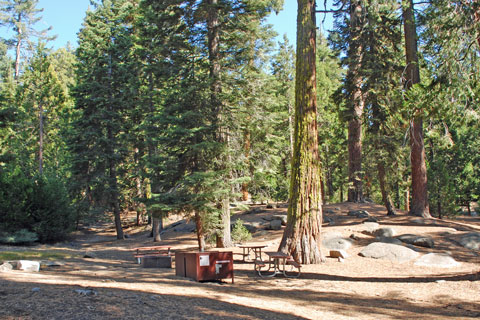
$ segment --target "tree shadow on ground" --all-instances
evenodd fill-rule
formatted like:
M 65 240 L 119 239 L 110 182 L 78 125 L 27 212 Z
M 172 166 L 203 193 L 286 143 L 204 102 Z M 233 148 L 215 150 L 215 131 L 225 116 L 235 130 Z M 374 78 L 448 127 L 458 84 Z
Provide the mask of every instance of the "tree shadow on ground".
M 228 319 L 278 319 L 282 320 L 307 319 L 279 311 L 272 311 L 219 300 L 221 293 L 211 297 L 187 296 L 147 292 L 104 287 L 88 287 L 26 283 L 5 281 L 0 279 L 0 298 L 2 305 L 0 312 L 0 319 L 87 319 L 91 320 L 102 319 Z

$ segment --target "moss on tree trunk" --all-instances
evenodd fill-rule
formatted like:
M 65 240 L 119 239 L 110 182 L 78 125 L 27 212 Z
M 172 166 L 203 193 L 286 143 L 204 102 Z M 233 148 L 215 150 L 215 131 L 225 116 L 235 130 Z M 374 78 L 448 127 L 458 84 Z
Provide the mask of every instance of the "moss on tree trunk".
M 318 151 L 316 89 L 316 47 L 315 0 L 298 0 L 297 31 L 297 49 L 296 72 L 294 135 L 294 144 L 291 171 L 290 194 L 287 223 L 279 250 L 290 254 L 298 262 L 305 264 L 313 264 L 323 261 L 320 245 L 321 241 L 320 237 L 322 217 L 321 185 L 320 162 Z

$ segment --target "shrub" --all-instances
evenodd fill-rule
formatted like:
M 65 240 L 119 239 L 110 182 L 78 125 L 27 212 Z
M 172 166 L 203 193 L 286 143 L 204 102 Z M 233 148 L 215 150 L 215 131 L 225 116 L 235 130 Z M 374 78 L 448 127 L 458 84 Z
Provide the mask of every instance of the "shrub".
M 41 242 L 52 242 L 65 239 L 68 233 L 73 230 L 75 223 L 75 212 L 73 209 L 65 186 L 58 177 L 45 175 L 38 177 L 29 177 L 23 171 L 18 168 L 7 168 L 0 169 L 0 230 L 9 230 L 8 234 L 4 240 L 10 243 L 16 243 L 25 236 L 25 240 L 29 240 L 35 237 L 26 235 L 25 231 L 36 235 L 37 240 Z
M 234 225 L 231 233 L 232 241 L 239 243 L 250 240 L 253 236 L 251 234 L 243 224 L 243 222 L 241 219 L 237 219 Z
M 34 183 L 34 192 L 30 199 L 30 210 L 33 221 L 32 228 L 39 236 L 40 242 L 51 242 L 64 240 L 69 233 L 74 229 L 76 217 L 68 196 L 67 190 L 63 184 L 55 177 L 42 176 Z
M 12 233 L 4 233 L 0 234 L 0 243 L 9 244 L 27 244 L 32 243 L 39 240 L 38 235 L 25 229 L 21 229 Z

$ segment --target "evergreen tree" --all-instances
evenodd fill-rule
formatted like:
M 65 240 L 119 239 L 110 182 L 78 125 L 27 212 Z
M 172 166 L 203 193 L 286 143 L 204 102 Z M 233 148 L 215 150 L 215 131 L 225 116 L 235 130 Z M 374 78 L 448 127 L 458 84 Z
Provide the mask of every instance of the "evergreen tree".
M 37 8 L 38 0 L 5 0 L 0 3 L 0 10 L 2 13 L 0 22 L 12 28 L 15 34 L 15 36 L 11 39 L 7 39 L 8 44 L 15 47 L 15 79 L 18 79 L 21 69 L 20 67 L 22 55 L 22 49 L 26 47 L 31 52 L 33 52 L 34 44 L 32 41 L 32 37 L 34 37 L 41 41 L 51 40 L 55 38 L 47 35 L 51 28 L 40 30 L 35 30 L 35 24 L 39 22 L 42 17 L 38 15 L 44 10 Z
M 369 2 L 366 18 L 368 22 L 366 29 L 365 44 L 365 68 L 364 72 L 365 82 L 364 86 L 366 107 L 368 115 L 367 128 L 367 144 L 372 161 L 366 163 L 376 163 L 376 168 L 382 201 L 386 207 L 388 215 L 395 215 L 396 211 L 392 199 L 393 190 L 391 186 L 396 176 L 395 171 L 401 158 L 402 121 L 399 116 L 401 101 L 400 93 L 402 89 L 399 85 L 398 76 L 403 69 L 401 65 L 401 22 L 396 13 L 399 9 L 397 1 L 374 0 Z
M 131 15 L 137 2 L 126 0 L 105 0 L 101 2 L 93 2 L 94 10 L 88 12 L 79 35 L 79 47 L 77 51 L 78 66 L 77 71 L 77 85 L 75 90 L 76 106 L 79 115 L 74 125 L 75 132 L 71 142 L 72 151 L 75 155 L 74 166 L 74 173 L 90 204 L 113 212 L 118 240 L 124 238 L 120 217 L 122 190 L 119 181 L 125 172 L 123 167 L 129 146 L 122 142 L 126 140 L 130 120 L 129 111 L 135 105 L 137 67 L 136 62 L 132 57 L 133 48 Z
M 431 212 L 440 217 L 445 214 L 450 214 L 464 204 L 470 212 L 470 202 L 478 198 L 478 174 L 475 164 L 475 152 L 470 153 L 477 143 L 474 137 L 477 129 L 478 117 L 477 107 L 479 94 L 478 77 L 480 65 L 478 61 L 479 44 L 478 31 L 479 6 L 477 2 L 436 0 L 430 2 L 420 17 L 420 22 L 423 26 L 421 36 L 424 42 L 423 53 L 426 57 L 425 64 L 432 81 L 422 94 L 422 99 L 432 106 L 432 114 L 442 118 L 431 122 L 426 133 L 427 157 L 429 161 L 428 173 L 429 179 L 429 193 L 432 200 Z
M 344 126 L 338 115 L 338 108 L 333 98 L 335 91 L 340 87 L 343 74 L 340 64 L 340 60 L 335 55 L 333 51 L 327 46 L 327 42 L 322 33 L 317 37 L 317 93 L 319 138 L 321 142 L 319 146 L 322 166 L 322 192 L 323 200 L 328 199 L 330 201 L 338 200 L 343 201 L 342 189 L 346 174 L 344 169 L 347 165 L 344 160 L 348 157 L 345 153 L 346 145 L 346 134 Z M 335 191 L 340 191 L 337 199 L 335 195 Z
M 367 2 L 362 0 L 348 1 L 336 1 L 335 5 L 340 8 L 335 13 L 335 23 L 336 31 L 331 38 L 333 41 L 335 49 L 344 53 L 343 64 L 347 66 L 347 70 L 344 81 L 344 86 L 337 92 L 338 101 L 344 101 L 344 108 L 342 111 L 342 118 L 348 122 L 348 181 L 349 185 L 348 194 L 348 201 L 353 202 L 359 202 L 363 200 L 363 188 L 364 172 L 362 169 L 362 126 L 364 114 L 365 98 L 362 89 L 364 80 L 363 76 L 365 53 L 366 10 Z
M 425 154 L 422 109 L 416 108 L 413 115 L 410 128 L 410 132 L 412 191 L 412 201 L 410 213 L 417 216 L 421 216 L 426 218 L 430 217 L 428 199 L 427 174 Z M 405 85 L 406 89 L 408 90 L 420 82 L 419 62 L 417 48 L 417 36 L 413 0 L 403 0 L 402 3 L 404 29 L 406 60 Z M 413 104 L 413 101 L 408 102 Z

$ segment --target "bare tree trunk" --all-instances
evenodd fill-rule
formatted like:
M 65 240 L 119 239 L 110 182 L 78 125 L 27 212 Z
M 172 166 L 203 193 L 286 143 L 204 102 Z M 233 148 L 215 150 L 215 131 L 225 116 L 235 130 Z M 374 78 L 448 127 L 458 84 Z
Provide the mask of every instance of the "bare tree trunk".
M 380 186 L 382 197 L 382 199 L 387 210 L 387 215 L 392 216 L 392 215 L 396 215 L 396 211 L 393 202 L 389 193 L 388 190 L 385 177 L 385 168 L 382 162 L 380 160 L 377 164 L 378 175 Z
M 348 165 L 349 173 L 349 179 L 348 202 L 361 202 L 363 199 L 363 184 L 362 161 L 362 126 L 364 103 L 364 99 L 362 91 L 362 77 L 360 73 L 363 57 L 363 45 L 358 36 L 362 31 L 363 23 L 363 11 L 362 0 L 352 1 L 350 8 L 350 29 L 357 39 L 352 39 L 349 52 L 350 61 L 348 70 L 347 79 L 351 88 L 351 95 L 353 111 L 353 116 L 348 125 L 348 147 L 349 161 Z
M 20 64 L 21 50 L 22 34 L 22 30 L 21 28 L 17 28 L 17 37 L 18 37 L 16 45 L 16 49 L 15 66 L 15 80 L 19 81 L 18 80 L 20 71 Z M 21 14 L 18 14 L 18 17 L 17 22 L 20 26 L 22 22 L 22 18 Z
M 297 49 L 295 99 L 294 148 L 291 169 L 290 193 L 287 224 L 278 250 L 290 254 L 298 262 L 305 264 L 321 263 L 324 259 L 321 250 L 321 226 L 322 220 L 321 179 L 320 161 L 318 151 L 316 80 L 316 45 L 315 0 L 297 0 L 298 4 L 297 27 Z
M 160 242 L 161 240 L 161 234 L 160 236 L 161 226 L 162 217 L 161 215 L 159 216 L 156 215 L 152 217 L 153 221 L 152 226 L 153 238 L 153 242 Z

